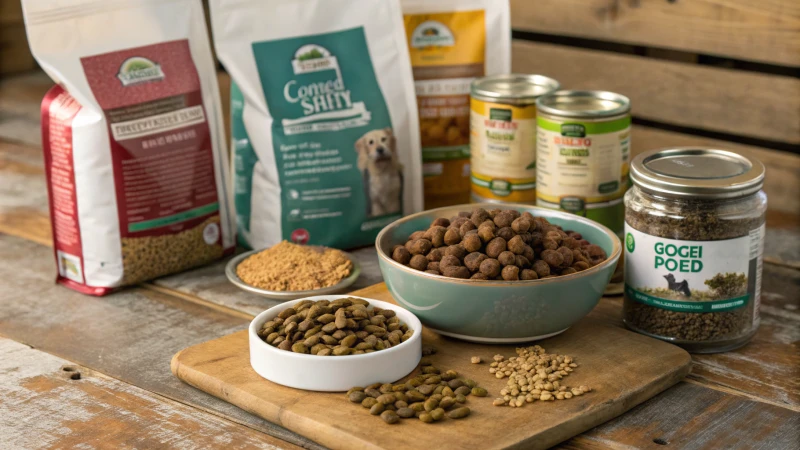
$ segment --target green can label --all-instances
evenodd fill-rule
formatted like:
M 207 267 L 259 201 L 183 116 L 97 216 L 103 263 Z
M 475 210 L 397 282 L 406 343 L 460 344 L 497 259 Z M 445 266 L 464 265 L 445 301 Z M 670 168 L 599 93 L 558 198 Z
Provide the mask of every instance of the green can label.
M 568 119 L 559 119 L 539 116 L 537 120 L 537 158 L 536 163 L 537 205 L 567 211 L 593 219 L 607 226 L 617 233 L 621 233 L 623 228 L 624 207 L 622 198 L 629 185 L 628 178 L 630 151 L 630 116 L 604 121 L 583 121 Z

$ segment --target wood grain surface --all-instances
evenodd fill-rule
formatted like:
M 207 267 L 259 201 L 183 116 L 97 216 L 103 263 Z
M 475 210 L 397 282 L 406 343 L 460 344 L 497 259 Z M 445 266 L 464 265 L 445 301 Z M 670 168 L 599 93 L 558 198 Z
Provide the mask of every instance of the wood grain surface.
M 144 289 L 132 288 L 101 298 L 83 295 L 55 284 L 51 248 L 0 233 L 0 278 L 3 282 L 0 292 L 0 335 L 31 346 L 156 394 L 200 409 L 306 448 L 320 448 L 310 441 L 183 384 L 170 373 L 169 362 L 174 353 L 188 346 L 244 329 L 248 323 L 246 319 L 227 314 L 168 295 Z
M 635 117 L 669 124 L 789 143 L 800 144 L 800 79 L 790 77 L 718 68 L 594 50 L 588 50 L 560 45 L 514 40 L 512 50 L 512 68 L 513 72 L 543 74 L 557 79 L 564 89 L 608 90 L 628 96 L 631 100 L 632 112 Z
M 487 362 L 496 354 L 514 356 L 514 346 L 478 345 L 447 338 L 425 329 L 422 344 L 435 346 L 438 351 L 432 358 L 434 365 L 443 370 L 453 369 L 490 391 L 490 396 L 485 398 L 468 397 L 467 406 L 473 411 L 467 421 L 447 420 L 430 426 L 416 419 L 402 421 L 396 426 L 388 427 L 359 405 L 353 405 L 340 393 L 322 393 L 292 389 L 264 380 L 251 369 L 249 362 L 248 339 L 246 330 L 183 350 L 172 359 L 172 371 L 176 376 L 189 384 L 334 449 L 475 448 L 546 448 L 609 420 L 678 382 L 688 373 L 691 360 L 686 352 L 674 346 L 594 320 L 591 314 L 562 335 L 539 342 L 551 353 L 567 354 L 576 358 L 579 367 L 561 382 L 569 386 L 590 385 L 595 391 L 583 396 L 553 403 L 534 403 L 518 409 L 494 407 L 491 403 L 508 380 L 499 380 L 488 372 L 488 364 L 475 365 L 470 363 L 470 356 L 480 356 Z M 383 283 L 352 294 L 395 303 Z M 612 365 L 606 364 L 611 359 L 626 363 Z
M 645 1 L 637 0 L 511 0 L 513 29 L 558 35 L 587 38 L 692 52 L 787 66 L 800 67 L 800 3 L 795 0 L 763 0 L 756 2 L 744 0 Z
M 204 448 L 216 446 L 232 449 L 296 449 L 300 448 L 241 425 L 235 424 L 199 410 L 164 398 L 57 357 L 4 338 L 0 338 L 0 432 L 0 448 L 10 449 L 59 448 Z

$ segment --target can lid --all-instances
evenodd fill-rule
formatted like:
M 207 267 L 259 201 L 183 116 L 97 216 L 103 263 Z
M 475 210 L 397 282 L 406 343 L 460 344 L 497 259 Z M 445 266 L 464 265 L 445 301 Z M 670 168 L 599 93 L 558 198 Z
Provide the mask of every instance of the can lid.
M 708 199 L 720 199 L 740 197 L 755 193 L 761 189 L 765 175 L 765 169 L 762 163 L 730 151 L 715 149 L 687 147 L 648 151 L 635 157 L 631 163 L 631 178 L 634 184 L 644 190 L 657 195 L 684 198 L 688 197 Z
M 579 118 L 594 117 L 608 117 L 628 113 L 630 109 L 630 100 L 626 96 L 606 91 L 560 90 L 539 98 L 537 102 L 537 111 L 556 116 Z
M 471 94 L 478 99 L 495 100 L 512 103 L 532 103 L 540 96 L 553 92 L 559 88 L 559 84 L 555 79 L 540 75 L 506 74 L 478 78 L 471 83 Z

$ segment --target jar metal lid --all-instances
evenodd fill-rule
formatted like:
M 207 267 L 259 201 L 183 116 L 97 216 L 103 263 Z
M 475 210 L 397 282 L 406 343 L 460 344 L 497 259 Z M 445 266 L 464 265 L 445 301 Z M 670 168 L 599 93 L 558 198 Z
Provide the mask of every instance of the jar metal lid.
M 720 199 L 742 197 L 759 191 L 763 185 L 765 174 L 765 169 L 762 163 L 730 151 L 706 148 L 681 147 L 649 151 L 635 157 L 631 163 L 631 179 L 635 185 L 650 193 L 672 197 L 687 198 Z
M 471 93 L 474 98 L 486 101 L 494 101 L 512 104 L 520 104 L 525 105 L 534 104 L 538 97 L 556 91 L 560 85 L 556 80 L 542 75 L 504 74 L 478 78 L 471 83 Z
M 631 108 L 630 100 L 625 96 L 607 91 L 561 90 L 541 97 L 537 101 L 537 108 L 538 112 L 560 117 L 577 118 L 595 118 L 615 116 L 628 113 Z

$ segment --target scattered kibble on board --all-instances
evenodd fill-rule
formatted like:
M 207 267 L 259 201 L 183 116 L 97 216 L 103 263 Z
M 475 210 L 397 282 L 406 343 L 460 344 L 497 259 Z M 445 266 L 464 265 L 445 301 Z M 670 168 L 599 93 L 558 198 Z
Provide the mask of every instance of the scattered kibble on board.
M 508 378 L 507 386 L 499 392 L 501 396 L 493 400 L 493 405 L 500 406 L 521 407 L 528 403 L 536 401 L 549 401 L 569 399 L 593 391 L 589 386 L 570 387 L 563 385 L 561 380 L 579 367 L 572 357 L 564 355 L 550 354 L 546 353 L 545 349 L 537 345 L 532 347 L 516 348 L 517 356 L 506 359 L 503 355 L 495 355 L 488 371 L 499 379 Z
M 469 379 L 459 378 L 459 374 L 453 370 L 444 371 L 432 365 L 429 357 L 423 357 L 420 363 L 418 374 L 403 383 L 377 383 L 364 387 L 354 387 L 347 392 L 346 397 L 350 402 L 359 403 L 373 415 L 379 416 L 386 424 L 395 424 L 401 420 L 417 417 L 422 423 L 436 423 L 446 418 L 461 419 L 470 415 L 470 408 L 464 405 L 469 395 L 483 397 L 488 395 L 487 390 L 478 386 L 476 382 Z M 433 354 L 436 350 L 431 347 Z

